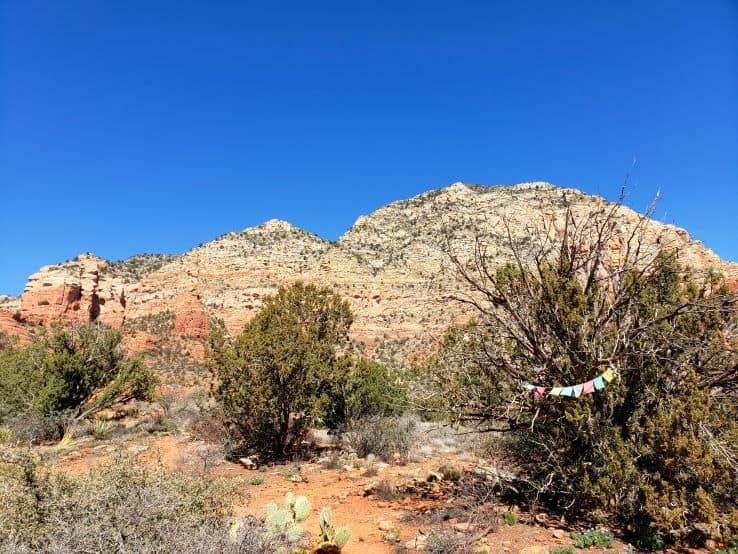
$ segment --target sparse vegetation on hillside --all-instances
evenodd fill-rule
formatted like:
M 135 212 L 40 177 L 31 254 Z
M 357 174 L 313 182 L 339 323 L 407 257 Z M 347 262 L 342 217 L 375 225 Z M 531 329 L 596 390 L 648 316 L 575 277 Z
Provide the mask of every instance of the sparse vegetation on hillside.
M 126 320 L 124 327 L 128 329 L 132 329 L 150 333 L 158 337 L 168 337 L 171 333 L 173 329 L 175 315 L 173 311 L 169 310 L 164 311 Z
M 124 260 L 111 263 L 100 272 L 106 275 L 120 278 L 127 282 L 136 282 L 156 271 L 165 265 L 177 259 L 178 256 L 159 254 L 149 254 L 145 253 L 132 256 Z

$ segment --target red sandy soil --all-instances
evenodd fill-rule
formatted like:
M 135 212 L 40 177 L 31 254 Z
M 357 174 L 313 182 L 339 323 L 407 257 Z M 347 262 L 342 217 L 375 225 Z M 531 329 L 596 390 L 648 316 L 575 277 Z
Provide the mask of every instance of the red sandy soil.
M 382 539 L 391 528 L 400 531 L 400 544 L 404 545 L 422 533 L 428 534 L 434 530 L 462 533 L 468 541 L 476 540 L 477 551 L 486 547 L 490 553 L 546 554 L 551 546 L 573 544 L 561 521 L 549 521 L 540 513 L 536 519 L 528 514 L 519 514 L 519 522 L 507 526 L 490 513 L 480 517 L 478 522 L 463 521 L 475 517 L 475 513 L 462 514 L 461 520 L 454 518 L 429 525 L 428 511 L 451 506 L 456 501 L 444 492 L 443 483 L 427 483 L 428 473 L 447 463 L 470 470 L 474 462 L 462 462 L 454 453 L 417 459 L 404 465 L 380 466 L 377 476 L 366 476 L 364 468 L 356 468 L 349 462 L 339 469 L 326 469 L 326 464 L 316 462 L 273 466 L 259 470 L 245 468 L 242 464 L 211 460 L 212 467 L 204 470 L 209 474 L 236 480 L 240 485 L 235 508 L 237 515 L 261 515 L 265 504 L 271 501 L 282 503 L 286 492 L 307 496 L 313 507 L 311 515 L 304 525 L 307 532 L 313 535 L 317 532 L 317 514 L 324 505 L 330 507 L 335 525 L 348 525 L 353 535 L 344 551 L 348 554 L 394 553 L 396 544 L 389 544 Z M 201 442 L 192 440 L 185 435 L 130 438 L 116 444 L 102 443 L 89 439 L 76 440 L 68 450 L 57 457 L 56 464 L 59 470 L 78 473 L 100 464 L 120 452 L 126 452 L 147 463 L 160 463 L 169 470 L 203 471 L 203 458 L 196 453 L 207 447 Z M 365 493 L 365 488 L 376 480 L 387 480 L 398 486 L 415 483 L 422 491 L 387 501 Z M 516 511 L 516 507 L 498 506 L 498 513 Z M 621 552 L 625 545 L 619 541 L 609 552 Z

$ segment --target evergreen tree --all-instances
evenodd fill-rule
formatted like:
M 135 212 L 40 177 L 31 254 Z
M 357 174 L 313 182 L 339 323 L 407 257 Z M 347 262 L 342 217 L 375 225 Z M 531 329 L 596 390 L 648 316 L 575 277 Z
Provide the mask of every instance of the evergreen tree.
M 353 319 L 349 304 L 331 289 L 298 282 L 290 286 L 282 286 L 275 295 L 265 298 L 262 309 L 245 327 L 241 335 L 231 342 L 222 331 L 215 331 L 211 338 L 209 363 L 216 376 L 214 395 L 220 404 L 225 424 L 240 445 L 268 456 L 285 457 L 304 436 L 308 425 L 318 422 L 328 413 L 333 392 L 346 381 L 351 361 L 344 354 L 349 345 L 348 331 Z

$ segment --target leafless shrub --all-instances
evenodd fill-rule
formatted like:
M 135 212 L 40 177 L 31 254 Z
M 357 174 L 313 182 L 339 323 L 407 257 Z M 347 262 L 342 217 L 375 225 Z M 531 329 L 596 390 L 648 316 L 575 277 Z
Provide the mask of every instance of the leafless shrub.
M 391 480 L 385 479 L 381 479 L 376 485 L 373 489 L 374 496 L 380 500 L 385 501 L 389 501 L 394 500 L 398 498 L 398 491 L 395 483 Z
M 473 552 L 472 546 L 468 542 L 468 538 L 462 535 L 449 532 L 435 531 L 428 536 L 423 551 L 429 554 L 467 554 Z
M 402 460 L 406 460 L 417 439 L 418 425 L 417 420 L 410 416 L 404 416 L 399 418 L 378 416 L 370 416 L 349 422 L 343 434 L 343 439 L 350 447 L 354 449 L 359 457 L 364 457 L 373 454 L 387 462 L 391 462 L 398 458 Z
M 168 476 L 161 468 L 145 468 L 128 459 L 119 459 L 79 477 L 49 474 L 38 470 L 31 458 L 18 455 L 7 459 L 1 468 L 5 477 L 0 482 L 0 552 L 20 552 L 69 554 L 76 553 L 191 553 L 195 554 L 276 552 L 290 543 L 283 537 L 266 534 L 262 522 L 250 519 L 240 523 L 236 533 L 229 532 L 232 490 L 223 481 L 177 474 Z
M 25 414 L 10 418 L 5 422 L 5 426 L 10 432 L 12 442 L 23 445 L 35 445 L 47 442 L 57 441 L 61 439 L 69 428 L 73 426 L 74 421 L 70 412 L 58 412 L 46 415 L 39 415 Z

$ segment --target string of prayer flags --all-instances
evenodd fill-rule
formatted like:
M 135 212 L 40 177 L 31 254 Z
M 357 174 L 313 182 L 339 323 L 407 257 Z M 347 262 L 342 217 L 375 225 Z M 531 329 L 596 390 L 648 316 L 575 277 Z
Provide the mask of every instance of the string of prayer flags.
M 563 387 L 554 387 L 548 390 L 546 387 L 535 385 L 528 383 L 523 384 L 523 387 L 526 391 L 533 392 L 535 399 L 539 399 L 548 394 L 550 396 L 559 396 L 579 398 L 583 394 L 593 394 L 597 391 L 601 391 L 617 377 L 616 373 L 611 368 L 607 368 L 602 374 L 587 382 Z

